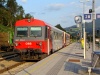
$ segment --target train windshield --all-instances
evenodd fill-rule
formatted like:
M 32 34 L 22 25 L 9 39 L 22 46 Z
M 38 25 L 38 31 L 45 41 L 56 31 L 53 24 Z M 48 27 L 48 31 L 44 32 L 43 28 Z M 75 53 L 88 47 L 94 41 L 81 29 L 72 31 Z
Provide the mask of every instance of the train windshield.
M 17 27 L 17 36 L 20 37 L 27 37 L 28 36 L 27 31 L 28 33 L 28 28 L 26 27 Z
M 31 27 L 30 30 L 30 36 L 39 37 L 43 36 L 42 35 L 42 28 L 40 27 Z

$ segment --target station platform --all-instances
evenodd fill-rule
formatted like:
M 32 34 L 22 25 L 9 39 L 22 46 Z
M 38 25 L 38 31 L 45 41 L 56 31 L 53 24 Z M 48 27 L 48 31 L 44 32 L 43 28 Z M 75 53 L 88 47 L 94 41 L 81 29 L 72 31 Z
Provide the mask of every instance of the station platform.
M 25 69 L 24 69 L 15 75 L 89 75 L 88 70 L 88 69 L 91 65 L 91 49 L 93 48 L 89 47 L 91 48 L 87 50 L 86 53 L 86 58 L 85 60 L 83 55 L 84 49 L 81 49 L 81 47 L 80 43 L 75 42 L 75 43 L 70 44 L 70 45 L 65 47 L 65 48 L 62 49 L 47 57 L 33 65 Z M 92 75 L 100 75 L 100 70 L 93 70 L 91 74 Z

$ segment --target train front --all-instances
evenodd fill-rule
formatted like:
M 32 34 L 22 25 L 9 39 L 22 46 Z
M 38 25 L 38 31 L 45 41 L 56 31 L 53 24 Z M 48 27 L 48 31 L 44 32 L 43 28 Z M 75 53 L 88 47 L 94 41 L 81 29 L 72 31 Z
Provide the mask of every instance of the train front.
M 17 22 L 16 23 L 15 28 L 14 43 L 15 44 L 14 49 L 16 51 L 19 53 L 22 60 L 31 60 L 40 59 L 42 54 L 46 54 L 48 52 L 46 51 L 48 46 L 47 45 L 47 41 L 49 41 L 45 38 L 47 38 L 47 35 L 44 34 L 47 34 L 47 27 L 42 25 L 44 24 L 40 21 L 36 20 L 32 20 L 28 22 L 28 20 L 21 20 Z

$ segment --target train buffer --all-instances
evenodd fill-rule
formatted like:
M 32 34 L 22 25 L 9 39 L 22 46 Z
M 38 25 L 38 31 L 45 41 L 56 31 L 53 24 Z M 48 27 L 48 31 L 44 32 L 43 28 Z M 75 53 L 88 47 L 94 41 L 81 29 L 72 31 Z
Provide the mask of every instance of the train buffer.
M 73 43 L 68 46 L 66 46 L 66 47 L 51 55 L 47 57 L 33 65 L 25 69 L 24 69 L 21 71 L 15 74 L 18 75 L 89 75 L 89 72 L 91 68 L 91 53 L 90 53 L 92 48 L 89 49 L 86 53 L 86 59 L 84 59 L 83 54 L 84 56 L 83 51 L 83 49 L 81 49 L 81 44 L 79 43 L 75 43 L 77 42 Z M 90 75 L 100 75 L 100 70 L 95 70 L 93 71 L 92 71 Z

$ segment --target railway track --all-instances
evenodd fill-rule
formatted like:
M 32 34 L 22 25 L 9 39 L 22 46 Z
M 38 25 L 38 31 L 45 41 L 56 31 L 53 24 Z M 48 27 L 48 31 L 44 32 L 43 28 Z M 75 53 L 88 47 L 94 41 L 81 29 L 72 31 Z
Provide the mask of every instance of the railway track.
M 29 61 L 31 62 L 27 61 L 28 62 L 24 61 L 21 61 L 19 56 L 18 55 L 18 54 L 11 52 L 6 53 L 8 52 L 4 53 L 6 52 L 2 53 L 1 54 L 2 59 L 1 57 L 0 61 L 0 75 L 13 75 L 22 70 L 36 63 L 37 61 L 38 63 L 38 59 L 36 62 L 36 60 L 34 61 Z M 42 57 L 42 59 L 46 57 L 48 57 L 44 54 Z
M 19 57 L 15 57 L 15 58 L 4 60 L 1 62 L 0 63 L 0 75 L 13 75 L 22 70 L 30 66 L 31 65 L 32 65 L 38 61 L 34 61 L 30 62 L 32 61 L 26 61 L 28 62 L 19 60 Z M 4 63 L 4 64 L 3 65 L 3 63 Z M 12 63 L 12 64 L 11 65 L 11 63 Z
M 40 60 L 27 61 L 21 61 L 19 55 L 18 57 L 10 58 L 11 59 L 2 60 L 0 63 L 0 75 L 13 75 L 26 68 L 38 62 Z M 43 55 L 43 58 L 47 57 L 45 56 L 47 55 Z M 12 64 L 11 65 L 11 63 L 12 63 Z
M 3 64 L 0 65 L 2 67 L 4 68 L 0 70 L 0 74 L 7 71 L 9 72 L 9 70 L 14 68 L 25 63 L 26 62 L 20 62 L 18 63 L 17 63 L 8 67 L 7 67 Z
M 0 61 L 1 61 L 12 58 L 18 56 L 18 54 L 17 53 L 9 52 L 11 53 L 6 53 L 0 54 Z
M 0 73 L 2 75 L 1 73 L 6 72 L 4 71 L 9 71 L 9 70 L 18 66 L 25 63 L 26 62 L 21 62 L 23 61 L 19 60 L 18 55 L 17 53 L 11 52 L 7 52 L 3 51 L 5 52 L 0 52 Z
M 11 51 L 8 52 L 4 51 L 0 51 L 0 57 L 7 56 L 12 55 L 10 54 L 15 54 L 15 52 Z
M 15 53 L 12 53 L 8 54 L 4 54 L 0 60 L 0 75 L 7 75 L 8 74 L 9 75 L 9 74 L 12 75 L 13 73 L 13 75 L 17 73 L 17 72 L 23 70 L 24 69 L 29 66 L 39 61 L 40 60 L 28 61 L 21 61 L 19 56 L 17 56 L 19 55 Z M 19 71 L 19 69 L 19 68 L 17 69 L 15 68 L 19 67 L 21 68 L 20 69 Z M 3 73 L 7 73 L 7 74 L 3 74 Z
M 19 71 L 21 71 L 23 68 L 25 68 L 29 66 L 32 64 L 36 63 L 36 62 L 26 62 L 26 61 L 22 61 L 19 59 L 19 57 L 9 58 L 9 59 L 3 60 L 0 62 L 0 75 L 6 75 L 2 73 L 8 73 L 8 75 L 12 75 L 12 72 L 14 72 L 14 74 L 13 75 L 17 72 L 18 72 L 18 69 L 14 69 L 14 68 L 20 67 L 19 69 L 20 69 Z M 29 64 L 26 66 L 25 64 Z M 12 72 L 10 70 L 14 70 Z M 22 67 L 22 65 L 24 66 Z M 21 66 L 21 67 L 20 66 Z M 14 72 L 15 71 L 15 72 Z
M 0 74 L 1 75 L 14 75 L 24 69 L 36 63 L 37 62 L 24 62 L 26 63 L 19 64 L 19 67 L 18 65 L 14 67 L 11 69 L 7 70 L 4 72 Z

